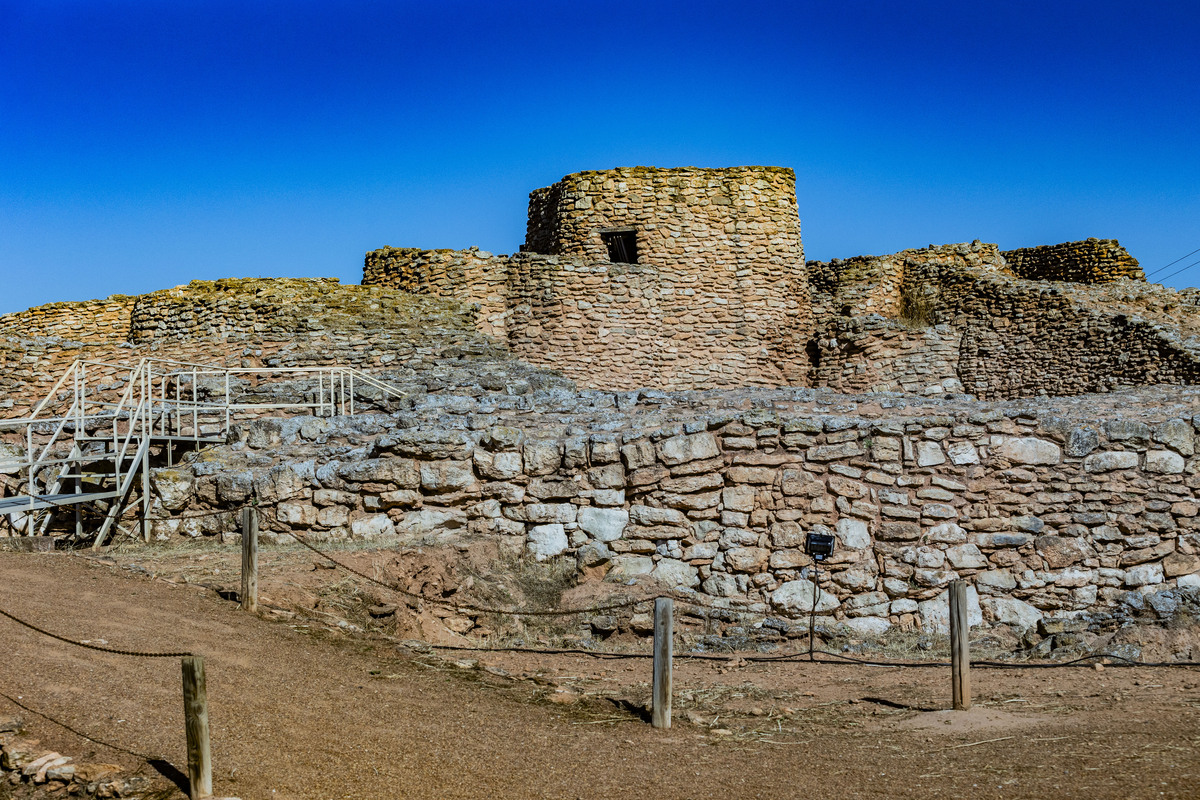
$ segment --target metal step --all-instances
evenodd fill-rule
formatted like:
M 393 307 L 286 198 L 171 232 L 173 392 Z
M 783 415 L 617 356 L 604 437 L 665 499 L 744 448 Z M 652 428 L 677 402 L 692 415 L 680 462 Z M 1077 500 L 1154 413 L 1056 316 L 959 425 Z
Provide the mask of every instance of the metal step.
M 0 514 L 60 507 L 114 498 L 119 494 L 116 490 L 110 491 L 83 493 L 71 493 L 47 495 L 25 495 L 0 498 Z

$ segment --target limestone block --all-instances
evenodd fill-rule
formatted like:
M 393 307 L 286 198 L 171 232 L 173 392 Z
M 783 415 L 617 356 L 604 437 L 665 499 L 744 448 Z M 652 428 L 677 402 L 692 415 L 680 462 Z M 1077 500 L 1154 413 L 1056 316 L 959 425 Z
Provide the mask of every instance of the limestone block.
M 860 591 L 874 587 L 876 578 L 876 573 L 873 560 L 833 574 L 832 578 L 834 582 L 853 591 Z
M 1105 452 L 1093 453 L 1085 458 L 1083 464 L 1085 471 L 1092 473 L 1102 473 L 1125 469 L 1135 469 L 1138 465 L 1138 456 L 1136 452 L 1124 451 L 1103 451 Z
M 519 450 L 524 440 L 524 433 L 519 429 L 507 426 L 492 426 L 481 440 L 482 445 L 492 451 L 515 451 Z
M 568 539 L 563 525 L 558 523 L 530 526 L 528 533 L 528 549 L 537 561 L 542 561 L 561 554 L 568 548 Z
M 975 584 L 982 590 L 1000 593 L 1009 591 L 1017 587 L 1016 577 L 1007 569 L 993 569 L 975 575 Z
M 983 533 L 971 535 L 970 540 L 982 549 L 1015 548 L 1023 546 L 1033 540 L 1033 536 L 1027 533 L 1019 532 L 999 532 L 995 533 Z
M 1188 575 L 1182 576 L 1177 579 L 1176 584 L 1179 589 L 1200 590 L 1200 573 L 1194 573 Z
M 813 564 L 813 559 L 801 550 L 795 549 L 772 550 L 768 563 L 770 569 L 798 569 Z
M 1018 630 L 1026 630 L 1034 627 L 1043 616 L 1042 612 L 1035 607 L 1019 599 L 1008 597 L 986 597 L 981 600 L 982 609 L 988 617 L 997 623 L 1009 625 Z
M 1051 569 L 1060 569 L 1079 562 L 1093 554 L 1093 552 L 1083 540 L 1070 537 L 1049 535 L 1038 537 L 1035 543 L 1035 548 Z
M 562 462 L 561 443 L 556 440 L 531 439 L 525 442 L 523 450 L 526 471 L 530 476 L 547 475 L 559 470 Z
M 630 513 L 621 508 L 605 508 L 588 507 L 578 510 L 578 521 L 580 528 L 596 539 L 603 542 L 609 542 L 620 538 L 630 519 Z
M 164 508 L 171 511 L 178 511 L 185 507 L 193 495 L 194 481 L 194 475 L 187 469 L 158 469 L 151 472 L 151 485 L 153 493 L 157 495 L 161 501 Z M 5 457 L 0 453 L 0 461 Z
M 800 525 L 793 521 L 784 521 L 773 524 L 770 529 L 770 535 L 775 548 L 792 548 L 802 546 L 805 540 L 805 535 Z
M 865 616 L 848 619 L 844 623 L 852 635 L 864 639 L 873 639 L 883 636 L 892 626 L 890 622 L 886 617 L 878 616 Z
M 682 435 L 670 437 L 660 442 L 658 447 L 659 455 L 663 463 L 669 466 L 674 466 L 692 461 L 713 458 L 720 455 L 720 450 L 716 437 L 708 432 L 689 435 Z
M 975 544 L 966 543 L 948 547 L 945 552 L 946 558 L 954 569 L 978 569 L 986 566 L 988 562 Z
M 770 552 L 767 548 L 755 547 L 736 547 L 725 552 L 725 562 L 731 570 L 738 572 L 754 573 L 759 571 L 767 562 Z
M 954 544 L 962 543 L 966 541 L 967 537 L 966 533 L 962 527 L 955 523 L 951 522 L 946 522 L 930 527 L 925 533 L 925 537 L 928 541 L 937 543 Z
M 407 511 L 396 523 L 396 534 L 427 534 L 442 530 L 450 530 L 464 527 L 467 523 L 467 516 L 461 511 L 453 509 L 422 509 L 418 511 Z M 503 529 L 508 533 L 524 533 L 523 524 L 521 528 Z
M 322 507 L 317 513 L 317 523 L 323 527 L 332 528 L 343 526 L 347 523 L 348 519 L 349 511 L 348 507 L 337 505 Z
M 1146 452 L 1144 468 L 1146 472 L 1161 474 L 1179 474 L 1184 471 L 1185 461 L 1184 456 L 1169 450 L 1152 450 Z
M 280 522 L 289 525 L 307 527 L 317 523 L 317 509 L 307 503 L 289 502 L 282 502 L 276 508 L 276 515 Z
M 1190 423 L 1182 419 L 1173 419 L 1162 423 L 1154 428 L 1153 435 L 1153 440 L 1166 445 L 1184 456 L 1191 456 L 1195 454 L 1195 435 Z
M 603 541 L 595 541 L 586 543 L 577 550 L 577 561 L 580 568 L 594 567 L 609 562 L 613 556 L 612 552 Z
M 652 443 L 647 440 L 641 440 L 624 445 L 620 450 L 622 459 L 628 470 L 635 470 L 654 465 L 656 461 L 656 452 Z
M 792 616 L 799 616 L 810 613 L 814 608 L 814 588 L 816 595 L 815 610 L 819 613 L 832 611 L 840 606 L 837 597 L 818 588 L 809 580 L 799 579 L 784 583 L 771 594 L 771 604 L 786 614 Z
M 726 510 L 746 512 L 750 512 L 754 510 L 756 491 L 752 486 L 742 486 L 726 487 L 721 494 L 722 502 Z
M 682 561 L 668 558 L 663 558 L 654 569 L 650 576 L 659 584 L 667 588 L 685 587 L 692 588 L 700 584 L 699 572 L 696 568 Z
M 841 518 L 836 525 L 836 535 L 842 546 L 851 549 L 865 549 L 871 547 L 871 539 L 867 524 L 861 520 L 850 518 Z
M 1068 431 L 1065 447 L 1065 452 L 1067 456 L 1079 458 L 1089 455 L 1099 446 L 1099 437 L 1097 432 L 1089 427 L 1077 426 Z
M 932 633 L 944 635 L 949 634 L 949 594 L 948 589 L 932 599 L 918 603 L 918 610 L 922 630 Z M 982 625 L 983 617 L 979 599 L 975 587 L 967 586 L 967 609 L 968 625 L 973 626 Z
M 410 507 L 419 506 L 423 499 L 421 494 L 417 491 L 409 489 L 399 489 L 389 492 L 385 492 L 380 495 L 380 500 L 384 508 Z
M 648 556 L 632 555 L 617 555 L 612 558 L 612 566 L 605 577 L 605 581 L 620 582 L 625 581 L 638 576 L 650 574 L 655 566 L 654 559 Z
M 1132 567 L 1126 570 L 1124 584 L 1129 587 L 1136 587 L 1159 584 L 1164 581 L 1164 571 L 1161 563 L 1148 563 Z
M 719 546 L 717 542 L 700 542 L 689 547 L 685 550 L 683 556 L 684 560 L 692 561 L 699 560 L 711 560 L 715 558 L 718 552 Z M 787 551 L 778 551 L 781 552 L 789 552 Z
M 558 524 L 577 522 L 577 507 L 569 503 L 532 503 L 518 509 L 506 510 L 506 516 L 521 521 L 537 524 L 559 523 Z
M 20 472 L 22 463 L 26 460 L 25 449 L 15 444 L 0 442 L 0 474 L 9 475 L 15 475 Z
M 1061 448 L 1053 442 L 1033 437 L 993 437 L 992 452 L 996 455 L 1015 463 L 1030 465 L 1043 465 L 1058 464 L 1062 458 Z
M 947 504 L 939 503 L 928 503 L 921 507 L 921 516 L 926 519 L 943 520 L 957 518 L 958 513 L 954 507 Z
M 346 480 L 359 483 L 391 483 L 400 488 L 417 488 L 420 482 L 420 474 L 413 459 L 395 458 L 383 458 L 381 459 L 371 459 L 342 465 L 337 473 Z
M 1092 570 L 1077 568 L 1069 568 L 1064 570 L 1055 577 L 1054 582 L 1055 586 L 1061 586 L 1069 588 L 1081 587 L 1091 584 L 1096 580 L 1097 576 L 1096 572 Z
M 980 460 L 977 449 L 973 445 L 968 442 L 956 442 L 947 446 L 946 452 L 953 464 L 958 465 L 979 464 Z
M 945 463 L 946 458 L 941 446 L 938 442 L 930 441 L 921 441 L 916 443 L 916 462 L 918 466 L 923 467 L 935 466 Z
M 863 455 L 864 451 L 856 441 L 829 445 L 820 445 L 809 448 L 806 453 L 806 459 L 815 462 L 824 462 L 852 458 Z
M 739 588 L 735 577 L 724 573 L 713 573 L 703 581 L 702 588 L 705 593 L 715 597 L 732 597 L 739 594 Z
M 471 461 L 433 461 L 420 463 L 420 478 L 422 488 L 430 492 L 441 493 L 464 490 L 475 482 L 475 478 Z
M 645 526 L 652 526 L 667 525 L 684 527 L 689 524 L 687 516 L 681 511 L 670 508 L 661 508 L 637 504 L 630 506 L 628 519 L 635 524 Z
M 268 504 L 292 499 L 303 492 L 315 480 L 315 463 L 312 459 L 307 461 L 286 463 L 273 467 L 263 476 L 254 481 L 255 492 L 260 502 Z
M 934 569 L 918 568 L 914 569 L 913 576 L 918 585 L 930 587 L 940 587 L 948 584 L 952 581 L 958 579 L 959 575 L 954 570 Z
M 495 480 L 510 480 L 522 474 L 523 470 L 523 461 L 521 453 L 516 451 L 503 451 L 494 453 L 483 449 L 476 449 L 473 459 L 476 471 L 483 477 Z
M 371 539 L 394 533 L 395 527 L 386 514 L 376 514 L 371 516 L 361 518 L 353 521 L 350 526 L 352 536 L 362 539 Z
M 1163 566 L 1165 577 L 1172 578 L 1186 575 L 1200 571 L 1200 557 L 1176 552 L 1163 559 Z

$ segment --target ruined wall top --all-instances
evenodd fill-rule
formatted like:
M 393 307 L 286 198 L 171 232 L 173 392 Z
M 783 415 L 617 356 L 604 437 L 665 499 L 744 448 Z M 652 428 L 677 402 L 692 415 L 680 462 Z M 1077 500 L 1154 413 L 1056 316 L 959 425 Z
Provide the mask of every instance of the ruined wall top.
M 717 169 L 633 167 L 574 173 L 554 185 L 531 192 L 525 252 L 580 255 L 595 261 L 627 260 L 631 263 L 657 263 L 674 240 L 693 241 L 704 251 L 720 241 L 765 240 L 774 256 L 803 261 L 795 191 L 795 174 L 790 168 L 747 166 Z M 613 243 L 620 233 L 634 234 L 637 251 L 636 260 L 615 258 Z
M 1086 240 L 1005 251 L 1002 254 L 1010 269 L 1019 276 L 1026 279 L 1086 283 L 1107 283 L 1126 278 L 1145 282 L 1145 275 L 1138 262 L 1117 240 L 1090 238 Z

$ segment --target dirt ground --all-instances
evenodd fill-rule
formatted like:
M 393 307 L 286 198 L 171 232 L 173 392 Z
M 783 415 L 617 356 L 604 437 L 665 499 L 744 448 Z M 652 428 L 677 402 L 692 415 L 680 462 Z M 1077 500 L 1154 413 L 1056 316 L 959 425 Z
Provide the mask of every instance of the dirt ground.
M 456 650 L 415 643 L 403 623 L 366 617 L 363 603 L 388 599 L 339 570 L 317 568 L 311 552 L 265 547 L 261 556 L 262 615 L 248 615 L 212 588 L 235 587 L 239 562 L 236 547 L 207 545 L 203 549 L 121 548 L 99 559 L 79 554 L 0 554 L 0 608 L 66 636 L 128 649 L 193 651 L 206 656 L 217 794 L 244 798 L 625 798 L 785 798 L 803 794 L 850 797 L 1200 797 L 1200 668 L 1092 668 L 972 670 L 975 705 L 969 712 L 950 712 L 948 667 L 887 668 L 799 661 L 746 662 L 744 652 L 710 660 L 676 658 L 674 727 L 656 731 L 643 720 L 651 669 L 645 642 L 610 642 L 601 656 Z M 44 745 L 80 760 L 118 763 L 131 772 L 156 776 L 185 768 L 179 661 L 139 659 L 99 653 L 56 642 L 0 617 L 0 715 L 19 714 Z M 367 570 L 387 553 L 358 552 L 343 556 Z M 184 797 L 165 777 L 166 797 Z M 463 637 L 439 636 L 441 644 L 467 643 Z

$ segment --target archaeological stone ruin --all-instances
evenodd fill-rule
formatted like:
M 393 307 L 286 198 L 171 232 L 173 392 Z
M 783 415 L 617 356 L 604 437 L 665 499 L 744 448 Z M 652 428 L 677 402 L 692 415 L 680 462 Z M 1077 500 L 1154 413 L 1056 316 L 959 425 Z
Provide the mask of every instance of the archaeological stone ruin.
M 367 253 L 361 286 L 324 279 L 230 279 L 84 303 L 58 303 L 0 317 L 0 404 L 10 420 L 28 416 L 48 394 L 66 403 L 65 369 L 85 359 L 97 397 L 129 393 L 129 367 L 143 359 L 178 362 L 172 392 L 236 405 L 214 443 L 196 450 L 151 447 L 147 486 L 114 526 L 128 536 L 144 507 L 153 538 L 221 536 L 236 529 L 236 512 L 251 502 L 264 511 L 263 535 L 284 542 L 293 530 L 315 541 L 363 540 L 451 549 L 487 540 L 504 559 L 564 563 L 612 593 L 663 589 L 729 612 L 736 627 L 774 638 L 800 631 L 814 605 L 822 624 L 865 638 L 899 630 L 945 631 L 949 582 L 969 581 L 972 622 L 1024 630 L 1048 621 L 1169 615 L 1200 592 L 1200 339 L 1200 292 L 1148 284 L 1138 264 L 1115 240 L 1097 239 L 1015 250 L 977 241 L 823 262 L 804 261 L 794 174 L 783 167 L 638 168 L 576 173 L 530 195 L 526 241 L 516 254 L 384 247 Z M 255 414 L 254 403 L 309 404 L 326 389 L 278 370 L 350 366 L 380 382 L 351 388 L 357 406 Z M 18 464 L 50 431 L 35 424 L 25 438 L 0 436 L 2 494 L 13 498 L 35 481 Z M 0 535 L 23 535 L 35 525 L 68 539 L 77 528 L 70 514 L 10 516 Z M 817 572 L 802 543 L 810 532 L 833 534 L 837 549 Z M 447 628 L 467 635 L 484 623 L 465 613 L 445 618 Z M 222 381 L 204 379 L 187 363 L 223 368 Z

